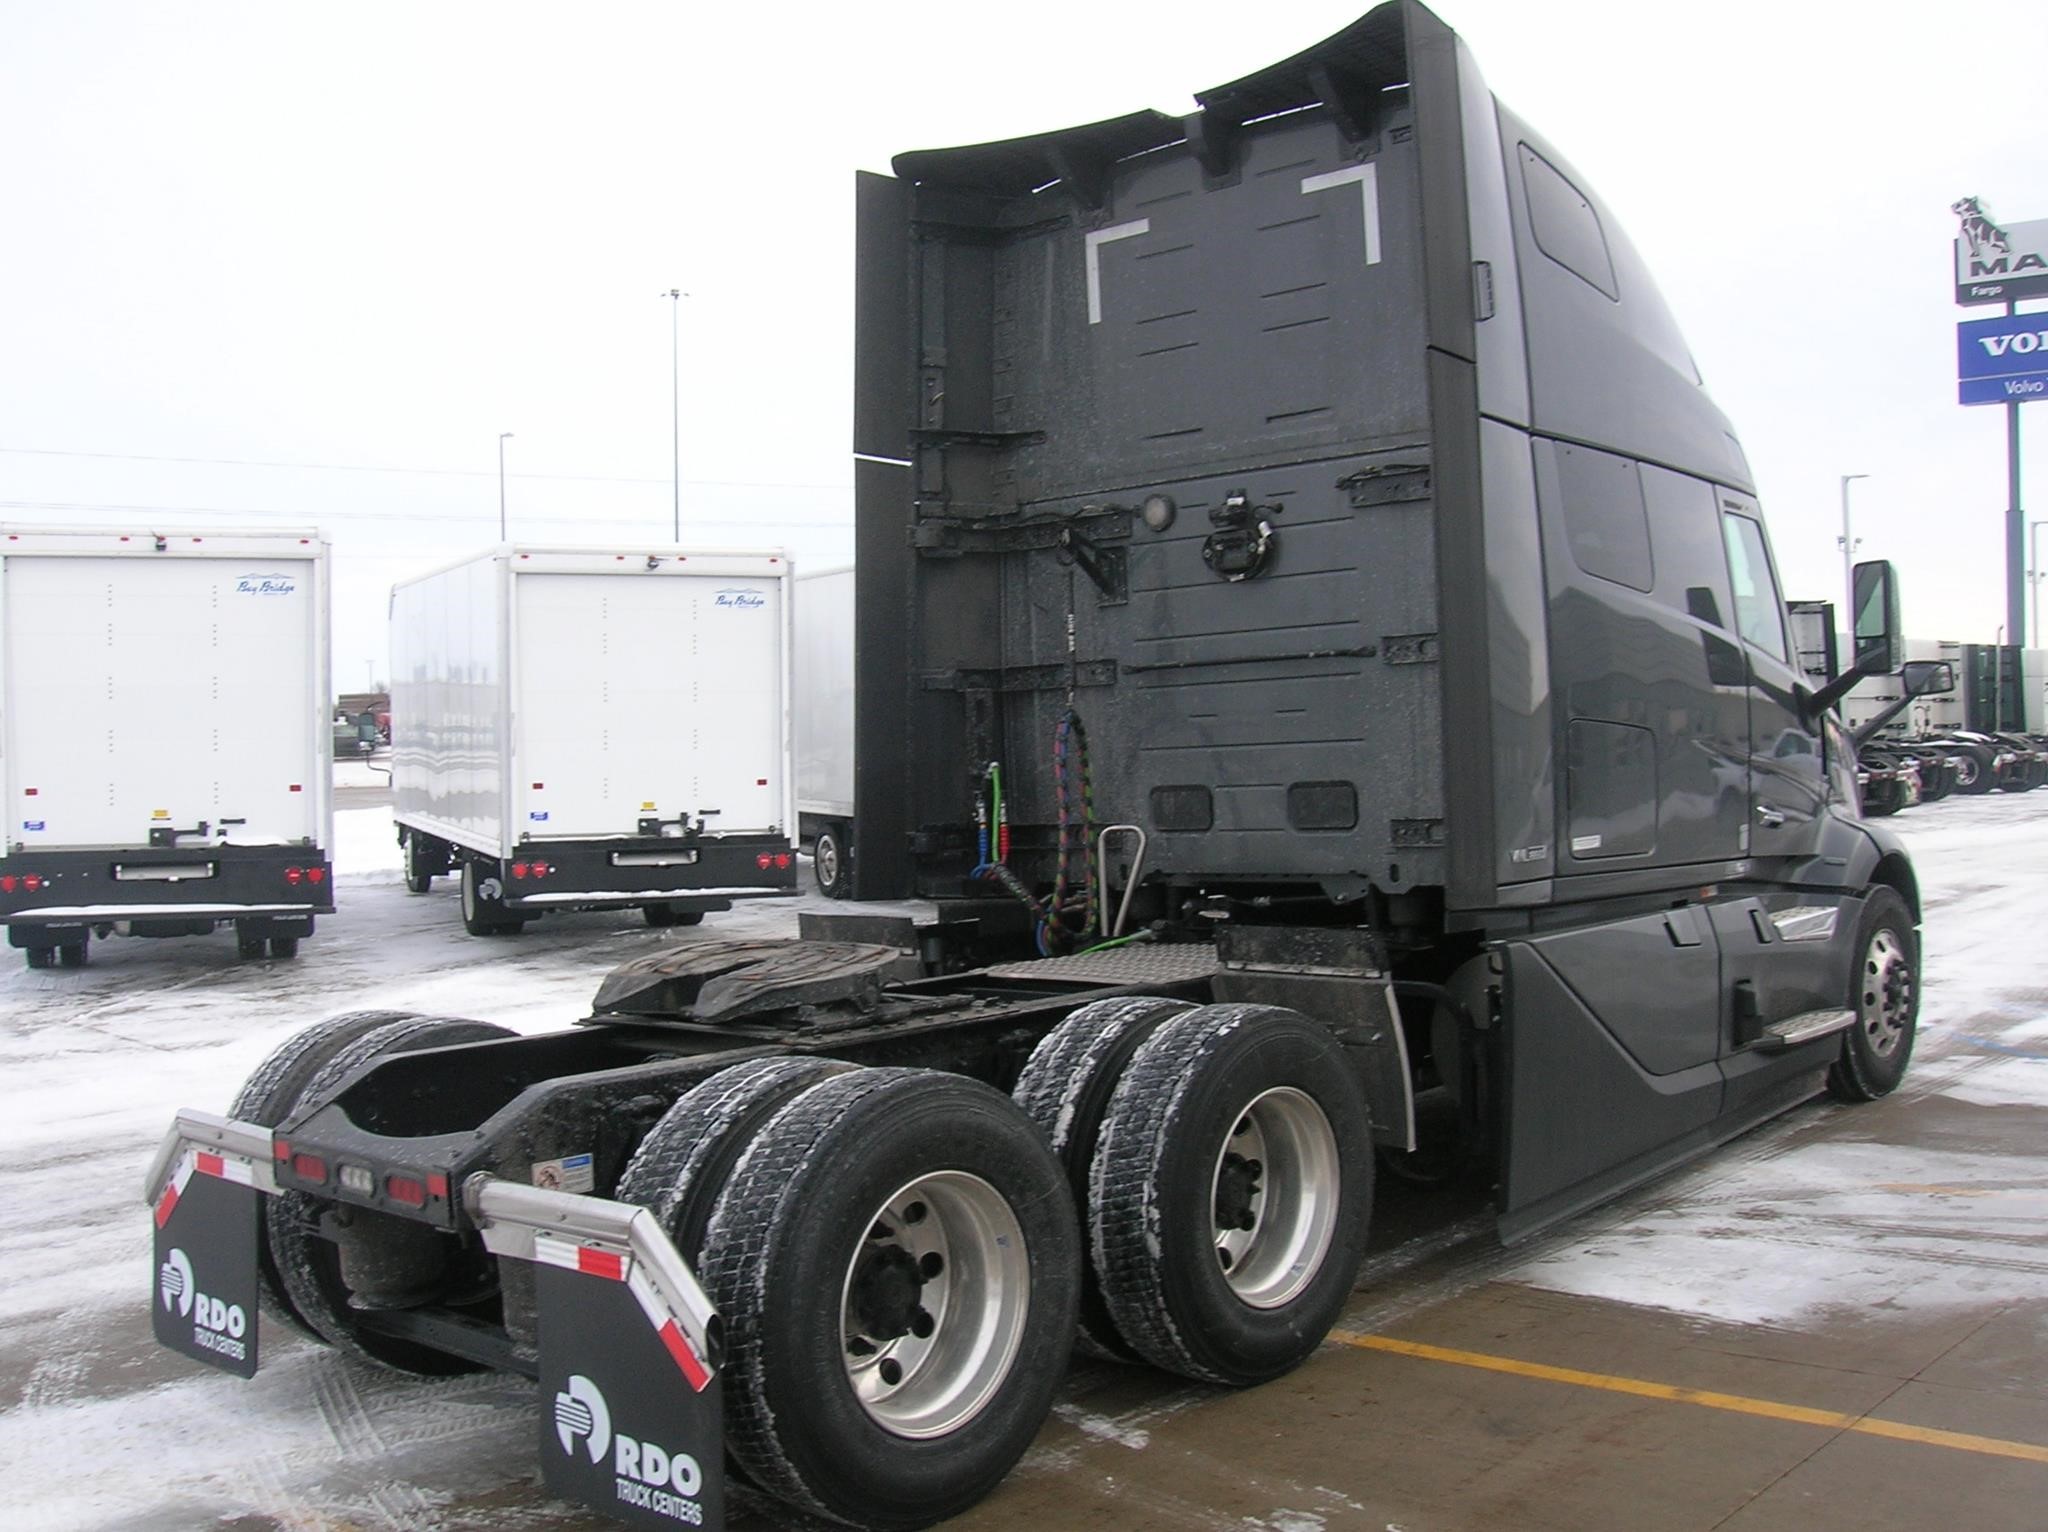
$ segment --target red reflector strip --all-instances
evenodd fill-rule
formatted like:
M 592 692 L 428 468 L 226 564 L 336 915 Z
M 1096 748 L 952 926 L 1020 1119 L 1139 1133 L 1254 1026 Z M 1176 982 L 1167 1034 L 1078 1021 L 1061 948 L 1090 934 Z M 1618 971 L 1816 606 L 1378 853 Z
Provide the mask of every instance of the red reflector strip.
M 659 1334 L 665 1346 L 694 1391 L 702 1392 L 711 1380 L 711 1373 L 692 1347 L 673 1318 L 669 1318 L 660 1327 Z
M 224 1163 L 221 1156 L 201 1151 L 196 1154 L 196 1163 L 199 1173 L 218 1178 L 225 1177 Z
M 274 1160 L 281 1163 L 290 1161 L 291 1156 L 291 1150 L 288 1142 L 281 1139 L 273 1139 L 273 1156 Z
M 156 1227 L 161 1228 L 165 1226 L 172 1214 L 179 1199 L 179 1193 L 175 1185 L 167 1186 L 156 1204 L 154 1219 Z
M 625 1276 L 623 1256 L 586 1247 L 578 1249 L 578 1270 L 585 1274 L 593 1275 L 616 1281 L 623 1281 Z

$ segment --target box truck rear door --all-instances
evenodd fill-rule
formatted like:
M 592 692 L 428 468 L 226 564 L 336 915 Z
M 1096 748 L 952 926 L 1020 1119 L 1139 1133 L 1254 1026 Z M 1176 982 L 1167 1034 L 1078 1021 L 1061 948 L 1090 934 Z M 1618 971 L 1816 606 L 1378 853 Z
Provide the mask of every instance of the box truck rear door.
M 7 828 L 7 840 L 37 847 L 146 845 L 153 825 L 190 829 L 205 820 L 235 843 L 281 843 L 315 837 L 318 794 L 307 773 L 328 767 L 312 754 L 316 592 L 310 564 L 300 560 L 15 556 L 6 560 L 4 585 L 7 716 L 12 803 L 25 809 Z

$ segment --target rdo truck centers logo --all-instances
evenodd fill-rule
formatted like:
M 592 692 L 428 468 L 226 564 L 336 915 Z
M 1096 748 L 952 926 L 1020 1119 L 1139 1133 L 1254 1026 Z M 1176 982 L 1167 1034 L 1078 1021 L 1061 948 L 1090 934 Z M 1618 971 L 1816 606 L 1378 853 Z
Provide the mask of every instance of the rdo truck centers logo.
M 610 1409 L 600 1388 L 586 1376 L 574 1373 L 553 1400 L 555 1431 L 563 1452 L 574 1458 L 580 1448 L 593 1466 L 603 1463 L 608 1446 L 612 1452 L 613 1489 L 617 1501 L 687 1525 L 699 1525 L 703 1513 L 696 1500 L 704 1484 L 700 1465 L 690 1453 L 672 1453 L 653 1442 L 640 1440 L 614 1429 Z
M 173 1247 L 159 1269 L 159 1291 L 166 1311 L 174 1310 L 182 1317 L 194 1320 L 193 1345 L 239 1361 L 246 1357 L 247 1315 L 240 1305 L 227 1303 L 198 1290 L 190 1260 L 182 1248 Z

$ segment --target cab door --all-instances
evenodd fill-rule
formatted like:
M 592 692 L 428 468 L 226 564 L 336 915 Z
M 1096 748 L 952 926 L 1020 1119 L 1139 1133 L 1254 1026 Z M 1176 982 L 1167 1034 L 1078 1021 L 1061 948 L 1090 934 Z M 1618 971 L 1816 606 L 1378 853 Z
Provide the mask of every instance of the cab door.
M 1749 812 L 1745 835 L 1747 854 L 1757 857 L 1808 855 L 1816 848 L 1827 783 L 1821 737 L 1799 705 L 1800 679 L 1791 659 L 1784 605 L 1756 501 L 1735 491 L 1721 490 L 1722 521 L 1733 599 L 1748 675 L 1749 753 Z

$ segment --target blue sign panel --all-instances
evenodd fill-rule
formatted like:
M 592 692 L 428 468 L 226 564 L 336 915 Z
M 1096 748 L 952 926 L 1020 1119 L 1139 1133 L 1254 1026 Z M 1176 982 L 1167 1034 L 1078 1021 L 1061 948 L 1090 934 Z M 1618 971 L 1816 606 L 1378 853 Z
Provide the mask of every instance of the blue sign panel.
M 2048 314 L 2035 313 L 1960 322 L 1958 326 L 1959 403 L 1966 405 L 2025 402 L 2048 397 Z

